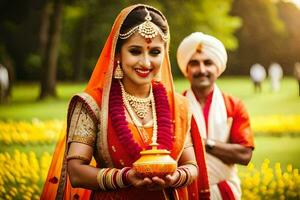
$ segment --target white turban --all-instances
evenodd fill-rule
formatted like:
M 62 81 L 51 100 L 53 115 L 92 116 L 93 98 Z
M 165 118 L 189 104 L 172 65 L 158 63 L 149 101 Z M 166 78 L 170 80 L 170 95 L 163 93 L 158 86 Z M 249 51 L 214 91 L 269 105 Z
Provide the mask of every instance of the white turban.
M 191 34 L 185 38 L 184 39 L 179 46 L 177 52 L 177 58 L 178 64 L 182 72 L 185 76 L 187 76 L 186 69 L 189 61 L 200 45 L 201 45 L 201 52 L 208 56 L 214 63 L 217 66 L 218 70 L 218 75 L 219 75 L 225 70 L 226 66 L 227 58 L 227 54 L 224 46 L 221 41 L 214 37 L 200 32 L 196 32 Z

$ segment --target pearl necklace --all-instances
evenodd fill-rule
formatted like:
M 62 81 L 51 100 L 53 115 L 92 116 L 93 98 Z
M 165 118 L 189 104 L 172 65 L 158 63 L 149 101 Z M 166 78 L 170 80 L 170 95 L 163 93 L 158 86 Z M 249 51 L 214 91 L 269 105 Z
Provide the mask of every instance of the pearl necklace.
M 130 95 L 131 97 L 131 98 L 136 100 L 145 102 L 149 101 L 149 104 L 151 104 L 147 107 L 151 106 L 152 113 L 153 127 L 152 144 L 156 144 L 157 146 L 157 118 L 155 106 L 154 95 L 153 97 L 152 87 L 151 87 L 149 96 L 145 99 L 138 98 L 134 96 Z M 133 111 L 134 107 L 130 104 L 130 100 L 128 99 L 126 95 L 129 95 L 125 90 L 125 89 L 121 81 L 119 81 L 121 88 L 122 95 L 122 99 L 126 109 L 128 112 L 133 122 L 137 128 L 143 126 L 139 120 L 135 117 L 135 114 L 138 115 L 138 113 Z M 147 112 L 146 115 L 148 112 L 147 110 Z M 140 115 L 139 117 L 141 118 Z

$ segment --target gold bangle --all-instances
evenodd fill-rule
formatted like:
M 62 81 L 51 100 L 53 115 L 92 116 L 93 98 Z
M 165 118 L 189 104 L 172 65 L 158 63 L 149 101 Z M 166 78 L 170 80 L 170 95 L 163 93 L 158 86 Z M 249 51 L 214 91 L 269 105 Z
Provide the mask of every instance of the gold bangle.
M 185 172 L 185 179 L 182 184 L 182 186 L 186 186 L 188 182 L 189 178 L 189 173 L 188 175 L 189 171 L 188 168 L 182 167 L 179 169 L 183 169 L 181 170 Z
M 106 180 L 106 184 L 107 188 L 112 189 L 116 189 L 116 187 L 114 183 L 113 178 L 114 174 L 117 170 L 113 168 L 111 168 L 107 173 L 105 178 Z
M 66 159 L 67 159 L 67 161 L 71 160 L 72 159 L 76 159 L 81 160 L 87 163 L 90 163 L 90 159 L 84 156 L 78 155 L 68 155 Z
M 192 183 L 193 180 L 192 177 L 190 170 L 187 168 L 186 167 L 187 173 L 187 181 L 186 185 L 190 185 L 188 184 Z
M 106 189 L 103 182 L 103 175 L 105 172 L 107 168 L 102 168 L 104 169 L 100 169 L 97 174 L 97 182 L 101 190 L 106 190 Z
M 180 184 L 181 181 L 181 177 L 182 175 L 181 174 L 181 170 L 177 169 L 178 175 L 179 173 L 178 179 L 174 182 L 176 183 L 172 183 L 174 184 L 171 186 L 176 187 Z

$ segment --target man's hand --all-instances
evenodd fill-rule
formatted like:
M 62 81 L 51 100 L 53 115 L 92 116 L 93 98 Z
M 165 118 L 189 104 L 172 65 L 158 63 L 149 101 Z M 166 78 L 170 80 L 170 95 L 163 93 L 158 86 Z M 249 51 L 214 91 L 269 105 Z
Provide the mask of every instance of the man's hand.
M 209 148 L 209 144 L 206 144 L 208 140 L 204 139 L 204 141 L 206 145 L 206 152 L 218 158 L 227 164 L 236 164 L 247 165 L 251 159 L 252 155 L 252 148 L 243 146 L 239 144 L 225 143 L 214 140 L 213 148 Z

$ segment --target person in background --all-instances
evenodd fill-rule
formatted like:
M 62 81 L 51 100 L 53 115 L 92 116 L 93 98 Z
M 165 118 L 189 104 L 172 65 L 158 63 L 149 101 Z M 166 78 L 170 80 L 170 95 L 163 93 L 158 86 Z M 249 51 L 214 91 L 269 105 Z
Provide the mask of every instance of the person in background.
M 280 82 L 282 78 L 283 74 L 282 67 L 277 63 L 272 63 L 269 68 L 268 70 L 268 74 L 271 82 L 271 91 L 276 92 L 280 90 Z
M 300 62 L 296 62 L 294 68 L 294 74 L 296 79 L 298 83 L 298 87 L 299 97 L 300 95 Z
M 242 101 L 236 98 L 222 92 L 215 82 L 225 69 L 227 60 L 227 54 L 224 46 L 221 41 L 214 37 L 200 32 L 195 32 L 183 39 L 178 48 L 177 53 L 177 58 L 178 64 L 183 74 L 190 82 L 191 88 L 185 91 L 184 94 L 190 101 L 193 116 L 191 128 L 192 138 L 196 152 L 196 160 L 198 156 L 197 147 L 197 141 L 203 139 L 206 147 L 206 158 L 211 198 L 214 200 L 241 199 L 241 191 L 240 180 L 237 173 L 236 164 L 247 165 L 251 159 L 254 146 L 253 134 L 251 129 L 249 116 Z
M 138 4 L 125 8 L 116 19 L 85 91 L 74 96 L 71 100 L 68 111 L 67 128 L 67 134 L 64 140 L 56 148 L 41 199 L 52 199 L 53 195 L 57 199 L 118 199 L 142 200 L 188 199 L 186 187 L 198 176 L 198 168 L 191 139 L 190 130 L 191 113 L 190 113 L 187 99 L 175 93 L 172 78 L 168 52 L 169 44 L 169 30 L 167 21 L 162 13 L 156 9 L 147 5 Z M 152 144 L 158 144 L 157 148 L 168 150 L 171 156 L 177 163 L 177 169 L 174 173 L 161 177 L 140 177 L 132 167 L 133 163 L 140 157 L 140 152 L 150 148 Z M 97 165 L 90 165 L 93 156 Z
M 2 103 L 6 102 L 8 94 L 9 86 L 10 82 L 9 84 L 9 74 L 7 69 L 1 64 L 0 65 L 0 103 Z
M 266 71 L 264 67 L 260 64 L 256 63 L 257 64 L 252 65 L 250 69 L 250 76 L 254 86 L 254 91 L 260 93 L 262 90 L 262 83 L 266 77 Z

